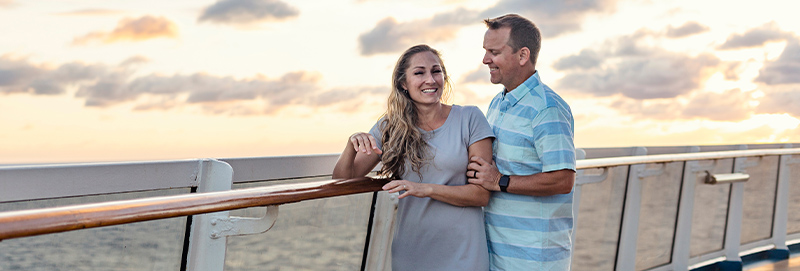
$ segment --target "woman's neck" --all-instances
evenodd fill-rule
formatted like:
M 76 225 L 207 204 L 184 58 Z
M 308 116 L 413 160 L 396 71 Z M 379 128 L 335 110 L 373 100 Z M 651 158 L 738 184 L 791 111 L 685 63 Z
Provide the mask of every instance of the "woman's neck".
M 444 123 L 448 115 L 448 107 L 441 103 L 437 103 L 437 104 L 425 106 L 417 106 L 417 112 L 418 122 L 420 122 L 416 125 L 425 130 L 430 131 L 441 127 Z

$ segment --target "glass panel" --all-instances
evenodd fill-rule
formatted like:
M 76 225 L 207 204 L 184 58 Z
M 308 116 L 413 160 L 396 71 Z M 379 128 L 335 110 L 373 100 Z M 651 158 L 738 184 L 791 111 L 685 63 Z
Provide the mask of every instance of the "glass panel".
M 601 182 L 582 185 L 578 212 L 576 216 L 574 253 L 572 264 L 572 270 L 614 270 L 614 266 L 620 229 L 628 167 L 624 166 L 609 168 L 608 178 Z M 585 174 L 600 174 L 595 170 L 587 170 Z
M 778 160 L 779 156 L 768 156 L 760 158 L 756 157 L 747 158 L 747 163 L 758 161 L 757 165 L 745 168 L 745 172 L 750 175 L 750 179 L 744 183 L 743 216 L 741 231 L 741 244 L 746 244 L 755 241 L 767 239 L 771 237 L 775 196 L 777 180 Z
M 730 192 L 730 184 L 720 185 L 713 185 L 705 184 L 706 177 L 707 175 L 705 171 L 697 172 L 693 180 L 695 184 L 690 247 L 690 253 L 691 257 L 702 255 L 714 251 L 719 251 L 723 249 Z M 723 159 L 717 161 L 709 171 L 714 174 L 730 173 L 733 166 L 733 159 Z M 701 161 L 700 166 L 710 166 L 713 161 Z
M 228 237 L 225 271 L 254 270 L 360 270 L 365 243 L 372 200 L 372 192 L 353 195 L 320 199 L 280 205 L 278 219 L 272 229 L 262 234 Z M 231 216 L 245 216 L 250 217 L 263 216 L 265 207 L 231 211 Z M 235 189 L 276 184 L 276 181 L 237 185 Z M 325 180 L 330 178 L 324 177 L 313 180 Z
M 790 170 L 789 185 L 788 214 L 787 233 L 791 234 L 800 232 L 800 163 L 790 163 L 788 166 Z M 793 155 L 793 160 L 800 160 L 800 155 Z
M 118 271 L 137 270 L 148 270 L 155 271 L 180 269 L 186 222 L 186 217 L 174 218 L 73 231 L 39 236 L 4 240 L 0 244 L 0 270 L 51 270 L 55 271 L 106 270 Z M 186 194 L 191 191 L 187 188 L 141 192 L 33 201 L 17 202 L 0 204 L 0 211 L 19 210 L 118 200 L 181 194 Z
M 681 182 L 683 171 L 683 162 L 674 162 L 672 163 L 647 165 L 647 170 L 663 170 L 662 174 L 641 179 L 641 207 L 639 215 L 639 224 L 637 241 L 636 270 L 642 270 L 669 263 L 671 259 L 672 244 L 675 230 Z

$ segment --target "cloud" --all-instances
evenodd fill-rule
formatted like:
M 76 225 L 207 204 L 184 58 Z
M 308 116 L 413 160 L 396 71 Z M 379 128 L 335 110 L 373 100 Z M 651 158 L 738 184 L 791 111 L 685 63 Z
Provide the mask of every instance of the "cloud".
M 754 80 L 757 82 L 762 82 L 768 85 L 793 84 L 800 84 L 800 39 L 792 38 L 787 41 L 786 45 L 780 56 L 775 61 L 765 61 L 764 66 L 759 72 L 759 76 Z
M 359 43 L 361 50 L 361 54 L 367 56 L 377 54 L 398 52 L 419 43 L 427 43 L 452 40 L 459 29 L 467 25 L 482 24 L 483 19 L 496 17 L 509 13 L 517 13 L 533 21 L 540 29 L 544 37 L 551 38 L 564 34 L 580 30 L 583 20 L 588 14 L 597 13 L 609 13 L 615 10 L 617 0 L 579 0 L 575 1 L 541 0 L 536 1 L 524 0 L 501 0 L 494 5 L 484 10 L 473 10 L 462 8 L 447 12 L 436 14 L 430 18 L 421 19 L 404 22 L 399 22 L 391 17 L 384 18 L 377 23 L 374 28 L 363 33 L 359 37 Z
M 760 102 L 757 108 L 757 112 L 762 113 L 787 113 L 797 118 L 800 118 L 800 92 L 800 86 L 796 85 L 786 85 L 784 86 L 774 87 L 765 89 L 765 96 L 761 98 Z
M 199 73 L 169 76 L 154 74 L 135 77 L 137 65 L 148 62 L 146 58 L 139 56 L 132 57 L 115 66 L 74 62 L 63 64 L 59 66 L 35 65 L 24 59 L 13 59 L 3 55 L 0 59 L 0 94 L 56 95 L 68 93 L 67 89 L 73 89 L 76 97 L 85 100 L 84 105 L 90 107 L 108 107 L 126 103 L 133 104 L 134 110 L 167 110 L 189 106 L 196 106 L 211 114 L 234 114 L 238 115 L 273 114 L 288 106 L 305 106 L 311 108 L 357 104 L 361 103 L 368 97 L 376 95 L 385 96 L 389 91 L 389 86 L 358 86 L 343 88 L 325 88 L 321 83 L 322 77 L 318 72 L 304 71 L 289 72 L 275 78 L 259 75 L 249 78 L 237 78 Z
M 598 49 L 584 49 L 578 55 L 568 56 L 557 60 L 553 67 L 559 70 L 567 71 L 566 75 L 557 82 L 558 87 L 578 92 L 591 94 L 595 96 L 608 96 L 618 94 L 635 99 L 646 99 L 673 98 L 690 92 L 700 87 L 701 81 L 709 75 L 721 64 L 720 60 L 712 54 L 705 53 L 693 56 L 668 51 L 662 48 L 643 45 L 645 40 L 654 33 L 645 30 L 641 30 L 631 35 L 608 41 Z M 600 60 L 604 60 L 600 65 L 596 62 Z
M 293 18 L 299 16 L 299 10 L 280 0 L 221 0 L 206 8 L 198 19 L 199 22 L 208 22 L 224 24 L 246 25 L 268 21 L 279 21 Z
M 461 78 L 460 83 L 490 83 L 490 77 L 488 68 L 484 65 L 481 65 L 475 70 L 468 73 Z
M 83 9 L 79 10 L 69 11 L 67 12 L 55 13 L 55 15 L 70 16 L 93 16 L 114 15 L 123 13 L 125 12 L 120 10 L 100 9 Z
M 680 38 L 700 33 L 709 31 L 710 28 L 695 21 L 689 21 L 678 27 L 674 27 L 670 25 L 667 29 L 666 36 L 672 38 Z
M 616 8 L 617 0 L 577 0 L 571 1 L 549 0 L 539 0 L 535 1 L 525 0 L 501 0 L 496 5 L 481 12 L 481 18 L 492 18 L 509 13 L 514 13 L 519 14 L 529 19 L 538 26 L 544 37 L 551 38 L 572 32 L 581 31 L 581 25 L 585 17 L 590 14 L 597 13 L 613 13 Z
M 578 55 L 574 55 L 565 57 L 558 60 L 553 64 L 553 68 L 558 70 L 581 69 L 590 69 L 599 67 L 603 62 L 603 58 L 599 52 L 593 50 L 587 49 L 583 49 Z
M 718 49 L 725 50 L 737 49 L 755 47 L 761 46 L 767 42 L 787 40 L 792 38 L 795 36 L 790 32 L 782 31 L 775 22 L 770 22 L 760 26 L 749 30 L 742 34 L 732 34 L 722 45 L 718 46 Z
M 109 43 L 121 41 L 140 41 L 158 38 L 174 38 L 178 36 L 178 26 L 171 21 L 163 17 L 152 16 L 148 15 L 137 19 L 129 18 L 122 19 L 118 24 L 116 28 L 110 32 L 93 32 L 77 38 L 73 39 L 73 45 L 83 45 L 92 42 L 98 42 Z
M 38 66 L 30 63 L 24 59 L 13 59 L 7 56 L 2 56 L 0 59 L 0 94 L 23 93 L 38 95 L 53 95 L 65 93 L 65 87 L 69 85 L 99 77 L 109 72 L 107 68 L 100 65 L 88 65 L 81 63 L 75 62 L 64 64 L 54 69 L 50 69 L 43 66 Z
M 421 20 L 405 23 L 398 23 L 393 17 L 388 17 L 380 21 L 371 31 L 364 33 L 359 36 L 359 42 L 362 55 L 368 56 L 374 54 L 395 52 L 404 50 L 413 45 L 423 43 L 429 43 L 449 40 L 454 38 L 460 24 L 446 21 L 453 19 L 460 20 L 460 17 L 450 17 L 448 13 L 443 15 L 429 19 Z
M 748 119 L 751 115 L 753 111 L 753 107 L 749 103 L 752 99 L 750 94 L 737 89 L 733 89 L 720 93 L 701 91 L 695 92 L 684 95 L 682 99 L 661 99 L 641 100 L 624 97 L 620 97 L 614 100 L 609 106 L 627 115 L 632 115 L 638 118 L 643 118 L 667 121 L 673 121 L 679 119 L 703 119 L 717 121 L 739 121 Z
M 701 92 L 696 94 L 681 112 L 681 116 L 689 118 L 701 118 L 718 121 L 737 121 L 744 120 L 750 117 L 752 110 L 749 103 L 752 99 L 749 93 L 745 93 L 738 89 L 731 89 L 722 93 L 706 92 Z

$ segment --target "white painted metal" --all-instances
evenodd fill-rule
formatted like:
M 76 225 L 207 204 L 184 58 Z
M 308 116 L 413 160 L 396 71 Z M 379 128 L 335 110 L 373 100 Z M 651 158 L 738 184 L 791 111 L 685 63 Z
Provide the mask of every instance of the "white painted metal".
M 726 227 L 726 231 L 724 245 L 723 249 L 725 254 L 726 261 L 735 262 L 742 262 L 739 254 L 741 243 L 741 229 L 743 206 L 744 183 L 742 182 L 731 183 L 731 189 Z M 734 162 L 734 167 L 733 172 L 743 172 L 747 166 L 752 165 L 752 162 L 748 162 L 746 158 L 736 158 Z
M 276 157 L 229 158 L 219 159 L 229 164 L 234 170 L 234 183 L 252 181 L 310 177 L 330 175 L 338 158 L 339 154 L 324 154 L 322 155 L 288 156 Z
M 788 246 L 786 245 L 786 241 L 788 217 L 788 207 L 790 184 L 791 168 L 789 167 L 789 163 L 792 159 L 792 155 L 781 155 L 779 159 L 778 177 L 775 204 L 775 211 L 773 223 L 773 229 L 772 233 L 773 237 L 773 244 L 775 249 L 788 251 Z
M 723 251 L 724 249 L 725 253 L 726 261 L 734 261 L 741 262 L 741 258 L 738 255 L 741 237 L 741 228 L 743 204 L 743 199 L 744 183 L 740 182 L 731 184 L 731 195 L 727 220 L 726 225 L 726 231 Z
M 722 184 L 738 182 L 746 182 L 750 177 L 748 174 L 740 173 L 713 174 L 707 171 L 706 172 L 706 179 L 705 183 L 710 184 Z
M 378 192 L 377 194 L 375 210 L 368 248 L 366 261 L 364 270 L 377 271 L 391 271 L 391 246 L 395 230 L 395 219 L 399 202 L 397 193 Z
M 582 186 L 579 182 L 579 180 L 586 178 L 584 170 L 577 170 L 576 175 L 575 181 L 573 187 L 573 200 L 572 204 L 573 222 L 573 226 L 572 231 L 570 236 L 571 242 L 571 246 L 573 249 L 573 253 L 569 256 L 571 261 L 574 253 L 575 240 L 577 229 L 577 225 L 578 219 L 577 215 L 579 210 Z M 586 155 L 585 150 L 578 148 L 576 151 L 576 159 L 578 160 L 585 159 Z M 607 173 L 607 168 L 603 168 L 604 173 Z
M 616 271 L 622 271 L 635 270 L 636 256 L 636 247 L 638 235 L 640 204 L 641 206 L 641 183 L 640 174 L 645 172 L 646 164 L 631 164 L 627 180 L 626 197 L 624 206 L 619 245 L 617 252 Z M 634 155 L 645 155 L 648 151 L 643 147 L 638 147 Z
M 228 219 L 229 215 L 228 211 L 219 212 L 192 216 L 192 221 L 187 263 L 187 270 L 198 271 L 222 271 L 224 267 L 227 238 L 216 238 L 212 236 L 213 228 L 212 222 L 221 220 Z M 230 190 L 232 186 L 233 170 L 231 166 L 226 163 L 216 160 L 201 160 L 200 174 L 198 174 L 199 183 L 197 192 L 209 192 Z
M 211 238 L 218 238 L 230 236 L 237 236 L 263 233 L 272 228 L 277 220 L 279 212 L 279 206 L 276 205 L 266 206 L 265 213 L 262 217 L 239 217 L 233 216 L 226 218 L 214 218 L 211 222 Z
M 742 157 L 753 157 L 773 155 L 782 155 L 787 154 L 800 153 L 800 148 L 794 148 L 790 149 L 770 149 L 750 150 L 728 151 L 701 153 L 692 153 L 672 154 L 637 156 L 588 159 L 577 161 L 577 169 L 582 169 L 608 167 L 636 164 L 655 163 L 663 163 L 694 160 L 707 160 L 731 158 Z
M 672 251 L 671 266 L 672 270 L 688 270 L 690 254 L 692 218 L 694 207 L 694 197 L 698 169 L 700 165 L 698 161 L 686 161 L 684 165 L 678 213 L 675 236 Z M 699 152 L 700 147 L 691 147 L 688 152 Z
M 71 164 L 24 166 L 0 167 L 0 203 L 14 201 L 58 198 L 65 197 L 140 191 L 185 187 L 192 187 L 197 186 L 198 160 L 182 160 L 180 161 L 164 161 L 113 163 Z

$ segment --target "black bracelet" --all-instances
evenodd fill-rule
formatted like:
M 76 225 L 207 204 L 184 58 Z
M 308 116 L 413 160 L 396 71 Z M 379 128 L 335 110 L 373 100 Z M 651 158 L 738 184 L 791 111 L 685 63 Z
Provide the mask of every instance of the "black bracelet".
M 510 178 L 510 176 L 506 175 L 502 175 L 498 182 L 499 187 L 502 192 L 507 192 L 507 188 L 509 184 Z

